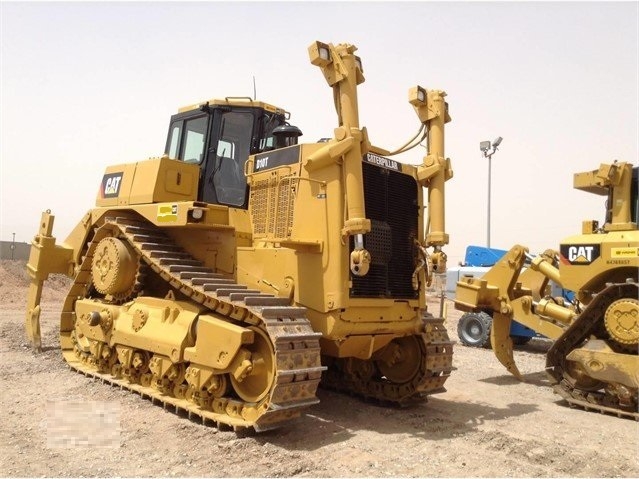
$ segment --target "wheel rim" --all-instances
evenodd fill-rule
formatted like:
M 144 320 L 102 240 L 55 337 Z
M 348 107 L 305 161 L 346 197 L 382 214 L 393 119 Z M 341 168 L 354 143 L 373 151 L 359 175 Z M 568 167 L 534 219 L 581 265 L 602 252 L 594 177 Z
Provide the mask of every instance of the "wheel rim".
M 481 333 L 481 329 L 478 324 L 477 325 L 475 321 L 474 323 L 470 325 L 469 332 L 469 334 L 473 337 L 478 337 Z
M 232 386 L 239 397 L 248 402 L 257 402 L 265 397 L 269 392 L 273 386 L 275 374 L 274 361 L 274 352 L 269 338 L 263 331 L 257 328 L 251 328 L 254 332 L 254 342 L 248 348 L 251 353 L 251 359 L 253 367 L 249 375 L 240 380 L 236 379 L 233 375 L 230 375 Z
M 476 344 L 480 342 L 482 338 L 485 329 L 484 325 L 479 318 L 471 317 L 466 319 L 461 329 L 462 339 L 469 343 Z

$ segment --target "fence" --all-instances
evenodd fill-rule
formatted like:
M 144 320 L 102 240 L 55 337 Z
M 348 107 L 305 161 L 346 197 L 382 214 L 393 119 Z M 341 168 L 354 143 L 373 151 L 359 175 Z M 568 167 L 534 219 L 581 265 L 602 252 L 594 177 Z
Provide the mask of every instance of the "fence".
M 31 244 L 23 242 L 1 241 L 0 244 L 0 259 L 5 260 L 12 260 L 10 259 L 27 261 L 29 258 Z

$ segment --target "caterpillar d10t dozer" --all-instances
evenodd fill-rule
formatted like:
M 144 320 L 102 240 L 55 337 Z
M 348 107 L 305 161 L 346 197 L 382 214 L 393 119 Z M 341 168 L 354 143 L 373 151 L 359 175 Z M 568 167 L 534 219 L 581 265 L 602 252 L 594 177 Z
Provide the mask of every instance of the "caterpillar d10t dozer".
M 60 341 L 64 358 L 73 369 L 129 389 L 218 426 L 264 430 L 282 425 L 316 402 L 318 383 L 385 403 L 406 404 L 441 391 L 452 369 L 452 346 L 441 318 L 427 313 L 425 292 L 433 272 L 445 273 L 444 183 L 453 176 L 449 159 L 444 157 L 444 126 L 450 119 L 444 91 L 413 87 L 408 95 L 421 123 L 418 134 L 395 153 L 372 145 L 358 118 L 357 85 L 364 81 L 361 63 L 353 45 L 314 43 L 309 48 L 311 63 L 319 67 L 333 90 L 338 119 L 333 138 L 315 143 L 297 144 L 301 131 L 289 123 L 287 111 L 249 98 L 228 97 L 182 108 L 171 119 L 164 157 L 107 167 L 95 204 L 61 245 L 52 237 L 53 215 L 44 212 L 27 267 L 32 279 L 28 298 L 27 333 L 35 348 L 40 348 L 39 300 L 43 282 L 50 273 L 64 273 L 75 279 L 61 314 Z M 420 166 L 405 165 L 389 158 L 426 140 L 427 151 Z
M 638 197 L 637 192 L 639 168 L 625 162 L 617 162 L 610 164 L 601 164 L 598 170 L 574 174 L 574 188 L 608 197 L 605 224 L 600 228 L 597 221 L 583 221 L 582 234 L 567 238 L 561 243 L 559 251 L 549 250 L 534 258 L 529 256 L 527 247 L 516 245 L 492 268 L 480 278 L 464 278 L 457 283 L 455 308 L 465 311 L 489 310 L 493 312 L 491 343 L 498 359 L 513 375 L 522 378 L 513 358 L 512 342 L 509 336 L 510 324 L 513 319 L 555 341 L 547 354 L 546 370 L 556 392 L 572 405 L 638 420 L 639 356 L 639 295 L 638 284 L 639 262 L 639 233 L 637 226 Z M 575 300 L 569 304 L 564 298 L 547 296 L 547 287 L 549 279 L 575 293 Z M 531 260 L 529 267 L 522 274 L 522 269 L 527 258 Z

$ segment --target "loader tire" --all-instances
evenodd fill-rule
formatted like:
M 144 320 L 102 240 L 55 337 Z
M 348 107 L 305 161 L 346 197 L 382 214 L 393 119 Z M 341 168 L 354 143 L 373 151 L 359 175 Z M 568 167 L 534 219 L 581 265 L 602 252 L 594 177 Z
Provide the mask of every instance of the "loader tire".
M 459 321 L 457 329 L 458 336 L 462 344 L 469 347 L 486 348 L 490 348 L 490 333 L 492 322 L 491 316 L 484 312 L 470 312 L 462 315 Z

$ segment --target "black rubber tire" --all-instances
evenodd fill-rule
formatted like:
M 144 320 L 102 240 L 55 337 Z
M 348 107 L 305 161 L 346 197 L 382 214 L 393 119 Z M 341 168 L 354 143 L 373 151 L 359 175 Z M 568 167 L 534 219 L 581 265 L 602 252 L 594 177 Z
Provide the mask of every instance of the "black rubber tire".
M 490 315 L 484 312 L 470 312 L 462 315 L 458 323 L 457 332 L 461 343 L 466 346 L 481 348 L 490 348 L 490 332 L 492 323 L 492 319 Z
M 511 336 L 514 345 L 515 345 L 519 346 L 527 344 L 532 338 L 533 337 L 526 336 L 522 336 L 515 335 Z

